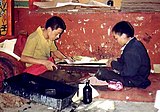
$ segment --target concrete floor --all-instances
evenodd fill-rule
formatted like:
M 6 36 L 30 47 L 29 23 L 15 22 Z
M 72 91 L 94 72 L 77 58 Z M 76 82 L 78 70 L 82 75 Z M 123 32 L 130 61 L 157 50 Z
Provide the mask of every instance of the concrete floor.
M 158 111 L 154 106 L 154 102 L 136 102 L 122 101 L 114 100 L 102 99 L 102 97 L 94 98 L 92 103 L 91 104 L 85 105 L 81 102 L 76 103 L 72 103 L 71 106 L 67 107 L 64 109 L 59 111 L 50 107 L 38 103 L 32 102 L 28 103 L 28 102 L 23 104 L 18 107 L 5 107 L 4 102 L 5 101 L 7 97 L 6 96 L 4 97 L 0 97 L 0 103 L 3 107 L 4 108 L 0 108 L 0 112 L 158 112 Z M 15 105 L 17 105 L 16 103 L 21 101 L 18 96 L 15 99 L 15 95 L 9 95 L 8 99 L 6 103 L 7 104 L 14 104 L 10 102 L 15 102 Z M 79 96 L 81 96 L 80 94 L 82 91 L 80 88 L 84 88 L 83 87 L 79 87 L 79 91 Z M 107 94 L 103 94 L 103 96 L 105 95 Z M 10 100 L 12 99 L 13 101 Z M 16 100 L 13 100 L 14 99 Z
M 0 111 L 1 112 L 157 112 L 159 111 L 155 108 L 154 107 L 154 103 L 152 102 L 134 102 L 118 101 L 114 100 L 98 99 L 94 99 L 92 103 L 87 105 L 84 105 L 81 101 L 78 106 L 77 104 L 71 107 L 70 106 L 60 111 L 58 111 L 50 107 L 36 103 L 25 104 L 18 108 L 6 108 L 2 109 L 5 111 Z M 77 108 L 72 108 L 75 107 Z

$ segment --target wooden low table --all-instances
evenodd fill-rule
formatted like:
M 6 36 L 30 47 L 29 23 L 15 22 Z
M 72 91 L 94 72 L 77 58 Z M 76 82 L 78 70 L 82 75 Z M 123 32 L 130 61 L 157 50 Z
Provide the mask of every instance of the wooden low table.
M 86 63 L 72 64 L 68 64 L 64 62 L 65 63 L 59 63 L 57 64 L 59 69 L 63 69 L 67 71 L 83 72 L 85 72 L 94 73 L 98 71 L 98 69 L 107 68 L 107 69 L 111 68 L 106 65 L 107 64 L 101 63 Z

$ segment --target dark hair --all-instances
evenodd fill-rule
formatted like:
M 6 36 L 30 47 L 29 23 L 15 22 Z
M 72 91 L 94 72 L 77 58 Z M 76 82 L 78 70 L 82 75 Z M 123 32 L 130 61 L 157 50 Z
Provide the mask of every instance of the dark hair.
M 48 29 L 46 28 L 51 27 L 52 30 L 56 30 L 56 29 L 60 28 L 64 30 L 66 29 L 66 27 L 65 23 L 62 18 L 61 18 L 57 16 L 54 16 L 50 18 L 46 21 L 45 28 Z
M 125 21 L 121 21 L 119 22 L 112 28 L 112 32 L 116 32 L 114 33 L 117 34 L 121 36 L 123 33 L 127 35 L 127 37 L 133 37 L 134 35 L 134 28 L 133 27 L 129 22 Z

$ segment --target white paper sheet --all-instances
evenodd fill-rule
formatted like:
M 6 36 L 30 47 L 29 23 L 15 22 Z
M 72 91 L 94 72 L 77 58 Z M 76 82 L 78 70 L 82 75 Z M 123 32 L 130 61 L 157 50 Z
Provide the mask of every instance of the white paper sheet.
M 74 5 L 74 6 L 105 6 L 105 7 L 108 7 L 108 5 L 102 3 L 101 2 L 93 1 L 93 3 L 91 4 L 74 3 L 74 2 L 64 2 L 64 3 L 57 3 L 56 7 L 68 6 L 67 5 Z M 93 4 L 93 5 L 92 5 Z
M 160 90 L 157 90 L 156 95 L 154 107 L 160 110 Z
M 86 59 L 83 59 L 79 61 L 75 61 L 73 62 L 68 59 L 65 59 L 65 61 L 69 64 L 87 64 L 85 63 L 90 64 L 101 64 L 99 65 L 104 64 L 105 65 L 107 63 L 108 59 L 103 59 L 96 61 L 92 61 L 91 59 L 93 58 L 88 59 L 90 58 Z
M 5 40 L 5 41 L 0 43 L 0 51 L 4 52 L 12 56 L 18 60 L 20 60 L 20 57 L 13 52 L 14 51 L 14 47 L 17 40 L 18 39 L 11 39 L 9 40 Z

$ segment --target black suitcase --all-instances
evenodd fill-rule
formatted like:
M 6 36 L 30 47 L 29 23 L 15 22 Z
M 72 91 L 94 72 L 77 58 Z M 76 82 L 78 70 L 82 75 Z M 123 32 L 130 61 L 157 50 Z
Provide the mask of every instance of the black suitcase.
M 25 73 L 6 79 L 4 82 L 4 92 L 7 93 L 11 93 L 28 99 L 32 101 L 46 105 L 54 108 L 58 110 L 61 110 L 70 105 L 72 101 L 72 98 L 78 90 L 79 89 L 75 86 L 68 85 L 61 82 L 51 80 L 41 77 L 32 75 L 27 73 Z

